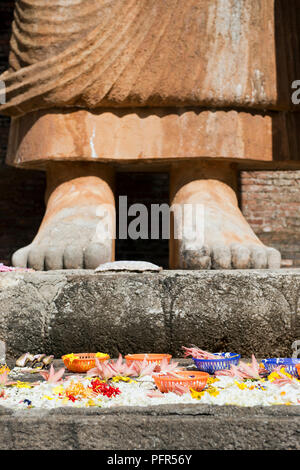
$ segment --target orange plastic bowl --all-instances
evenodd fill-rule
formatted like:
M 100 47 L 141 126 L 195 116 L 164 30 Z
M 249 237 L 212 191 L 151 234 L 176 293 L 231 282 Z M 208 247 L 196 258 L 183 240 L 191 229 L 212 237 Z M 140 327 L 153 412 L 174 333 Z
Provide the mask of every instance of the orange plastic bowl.
M 65 365 L 69 371 L 83 373 L 95 367 L 95 357 L 96 353 L 74 353 L 75 359 L 71 359 L 65 356 L 62 356 L 62 359 Z M 108 355 L 105 356 L 96 358 L 101 362 L 103 362 L 109 359 L 111 357 Z
M 166 358 L 168 362 L 169 363 L 172 357 L 172 355 L 168 354 L 151 354 L 144 353 L 142 354 L 130 354 L 125 356 L 126 362 L 129 367 L 134 361 L 138 361 L 142 362 L 146 359 L 147 363 L 153 363 L 160 364 L 163 359 Z
M 174 391 L 176 385 L 180 385 L 187 386 L 197 391 L 202 391 L 206 385 L 209 375 L 209 374 L 205 372 L 195 371 L 178 371 L 177 373 L 180 378 L 174 377 L 170 375 L 165 375 L 161 374 L 157 375 L 152 375 L 156 385 L 161 392 L 170 392 Z
M 300 378 L 300 363 L 295 365 L 296 367 L 296 369 L 298 374 L 299 380 Z

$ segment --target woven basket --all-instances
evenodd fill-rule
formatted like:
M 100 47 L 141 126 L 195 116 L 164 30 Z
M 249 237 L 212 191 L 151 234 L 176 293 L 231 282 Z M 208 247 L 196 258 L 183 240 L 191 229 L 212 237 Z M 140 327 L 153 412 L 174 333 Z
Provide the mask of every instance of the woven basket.
M 206 385 L 209 375 L 209 374 L 205 372 L 184 371 L 180 371 L 177 373 L 180 378 L 174 377 L 170 375 L 165 375 L 161 374 L 157 375 L 152 375 L 156 385 L 161 392 L 170 392 L 174 391 L 176 385 L 180 385 L 185 386 L 192 388 L 197 391 L 202 391 Z
M 147 363 L 153 363 L 160 364 L 163 359 L 166 358 L 168 362 L 169 363 L 172 357 L 172 355 L 168 354 L 148 354 L 144 353 L 146 354 L 130 354 L 125 356 L 126 362 L 129 367 L 134 361 L 138 361 L 142 362 L 146 359 Z
M 75 356 L 77 356 L 75 359 L 71 360 L 67 357 L 62 355 L 62 359 L 65 365 L 69 371 L 82 373 L 86 372 L 95 367 L 95 359 L 96 353 L 76 353 Z M 103 362 L 109 359 L 111 357 L 108 355 L 105 356 L 96 358 L 101 362 Z
M 269 358 L 267 359 L 263 359 L 262 362 L 266 370 L 270 373 L 276 368 L 279 366 L 284 368 L 286 372 L 296 377 L 299 375 L 299 371 L 298 367 L 300 366 L 300 359 L 294 358 Z
M 230 369 L 231 365 L 238 365 L 241 355 L 233 353 L 227 353 L 226 357 L 224 353 L 217 353 L 216 356 L 219 354 L 220 358 L 212 359 L 203 359 L 193 358 L 195 364 L 198 370 L 206 372 L 210 374 L 214 374 L 214 372 L 219 370 Z

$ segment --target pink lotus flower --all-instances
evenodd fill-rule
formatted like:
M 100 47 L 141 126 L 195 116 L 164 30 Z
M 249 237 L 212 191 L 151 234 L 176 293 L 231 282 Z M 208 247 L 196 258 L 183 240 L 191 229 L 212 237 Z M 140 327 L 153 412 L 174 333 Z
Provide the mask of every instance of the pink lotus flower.
M 168 374 L 168 373 L 182 370 L 182 367 L 178 367 L 178 362 L 171 361 L 169 364 L 168 360 L 164 357 L 159 365 L 157 365 L 154 371 L 154 373 L 157 373 Z
M 232 365 L 231 366 L 230 370 L 223 370 L 215 371 L 215 376 L 228 376 L 235 377 L 242 380 L 249 379 L 253 379 L 260 380 L 260 368 L 258 363 L 254 355 L 252 353 L 252 362 L 250 366 L 241 360 L 238 366 Z
M 293 386 L 296 385 L 290 378 L 286 377 L 285 378 L 275 379 L 272 383 L 280 387 L 288 384 Z
M 0 386 L 5 386 L 7 383 L 7 378 L 8 374 L 7 371 L 5 371 L 1 374 L 0 375 Z
M 101 362 L 96 358 L 95 357 L 95 362 L 96 366 L 88 371 L 87 370 L 87 375 L 91 377 L 98 377 L 101 379 L 106 381 L 113 377 L 115 373 L 111 368 L 107 362 Z
M 17 382 L 9 382 L 8 379 L 8 371 L 4 371 L 4 372 L 0 374 L 0 387 L 4 387 L 10 385 L 12 385 Z
M 295 388 L 299 388 L 300 387 L 300 383 L 295 379 L 297 378 L 291 378 L 286 375 L 283 373 L 281 371 L 282 366 L 279 366 L 275 368 L 274 367 L 273 372 L 276 372 L 280 377 L 281 378 L 276 378 L 272 383 L 280 387 L 285 385 L 287 384 L 291 385 Z
M 129 366 L 125 363 L 123 363 L 122 357 L 120 354 L 117 361 L 106 362 L 100 362 L 96 357 L 95 361 L 96 367 L 95 367 L 87 372 L 87 376 L 96 376 L 106 381 L 113 377 L 120 376 L 124 377 L 133 376 L 137 375 L 134 365 Z
M 259 365 L 253 353 L 252 355 L 252 361 L 251 365 L 249 365 L 244 362 L 240 361 L 239 365 L 237 367 L 239 371 L 244 377 L 245 378 L 251 378 L 259 380 L 260 379 L 259 370 Z
M 133 376 L 140 377 L 148 376 L 152 375 L 157 366 L 158 365 L 154 362 L 148 362 L 146 358 L 141 362 L 142 361 L 133 361 L 132 366 L 134 367 L 135 375 Z
M 39 374 L 49 383 L 54 384 L 61 380 L 65 372 L 65 368 L 62 368 L 57 371 L 55 371 L 53 366 L 51 363 L 50 372 L 46 371 L 39 371 Z
M 115 374 L 114 376 L 121 376 L 123 377 L 136 376 L 136 368 L 134 363 L 132 363 L 129 367 L 126 362 L 125 360 L 123 363 L 123 359 L 121 354 L 119 354 L 119 357 L 117 361 L 110 361 L 109 365 Z
M 164 396 L 164 394 L 158 390 L 152 390 L 147 393 L 147 397 L 152 398 L 160 398 Z
M 186 393 L 189 393 L 190 389 L 188 385 L 183 385 L 176 383 L 173 392 L 176 394 L 180 396 Z
M 2 263 L 0 263 L 0 272 L 12 272 L 16 271 L 27 272 L 32 272 L 35 270 L 28 268 L 23 268 L 7 266 Z
M 112 378 L 117 376 L 126 377 L 141 377 L 152 374 L 156 366 L 155 362 L 149 364 L 145 359 L 143 362 L 137 361 L 133 361 L 129 367 L 123 360 L 122 355 L 119 355 L 118 361 L 104 362 L 100 363 L 96 357 L 95 361 L 96 367 L 88 371 L 87 374 L 89 376 L 96 376 L 106 381 Z
M 244 380 L 244 378 L 242 374 L 241 374 L 236 366 L 232 365 L 231 365 L 230 369 L 218 370 L 214 372 L 214 375 L 218 377 L 219 376 L 227 376 L 240 379 L 240 380 Z
M 184 351 L 184 356 L 185 358 L 189 356 L 199 359 L 217 359 L 221 358 L 219 356 L 206 351 L 202 350 L 195 346 L 189 348 L 182 346 L 182 348 L 185 352 Z

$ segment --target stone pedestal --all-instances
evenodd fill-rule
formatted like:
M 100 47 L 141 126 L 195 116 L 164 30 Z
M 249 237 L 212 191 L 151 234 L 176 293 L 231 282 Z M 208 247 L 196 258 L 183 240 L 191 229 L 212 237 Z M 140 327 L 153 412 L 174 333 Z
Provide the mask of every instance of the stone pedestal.
M 0 332 L 7 345 L 9 358 L 28 351 L 35 353 L 42 352 L 54 354 L 58 357 L 65 353 L 103 351 L 112 355 L 142 352 L 168 352 L 178 356 L 182 355 L 181 346 L 193 343 L 204 349 L 215 351 L 225 350 L 240 353 L 248 358 L 254 352 L 257 357 L 276 356 L 292 356 L 292 342 L 300 338 L 299 323 L 300 269 L 284 269 L 280 270 L 184 271 L 163 271 L 159 273 L 97 273 L 86 270 L 25 273 L 0 273 Z

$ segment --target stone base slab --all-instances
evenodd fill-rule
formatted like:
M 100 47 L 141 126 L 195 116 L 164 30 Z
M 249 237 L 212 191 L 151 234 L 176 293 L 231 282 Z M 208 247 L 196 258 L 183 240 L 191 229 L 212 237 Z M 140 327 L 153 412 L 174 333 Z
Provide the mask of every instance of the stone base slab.
M 50 411 L 44 410 L 35 410 L 14 412 L 0 407 L 0 449 L 20 450 L 39 449 L 43 450 L 47 449 L 76 450 L 80 449 L 123 450 L 187 450 L 204 449 L 208 450 L 223 449 L 227 450 L 246 449 L 274 449 L 279 450 L 300 449 L 299 436 L 299 422 L 300 412 L 299 407 L 264 407 L 242 408 L 231 406 L 212 406 L 196 404 L 197 405 L 166 405 L 146 408 L 140 407 L 128 407 L 105 410 L 97 409 L 77 409 L 63 408 Z
M 124 354 L 138 352 L 168 352 L 176 356 L 182 356 L 181 345 L 195 344 L 204 349 L 213 351 L 224 350 L 238 352 L 247 357 L 254 353 L 257 357 L 278 356 L 290 356 L 292 342 L 300 338 L 300 269 L 284 269 L 275 271 L 265 270 L 199 271 L 163 271 L 159 273 L 96 273 L 87 270 L 22 273 L 0 273 L 0 339 L 7 342 L 8 357 L 15 357 L 27 351 L 34 353 L 43 352 L 59 357 L 64 353 L 104 351 L 115 357 L 120 353 Z

